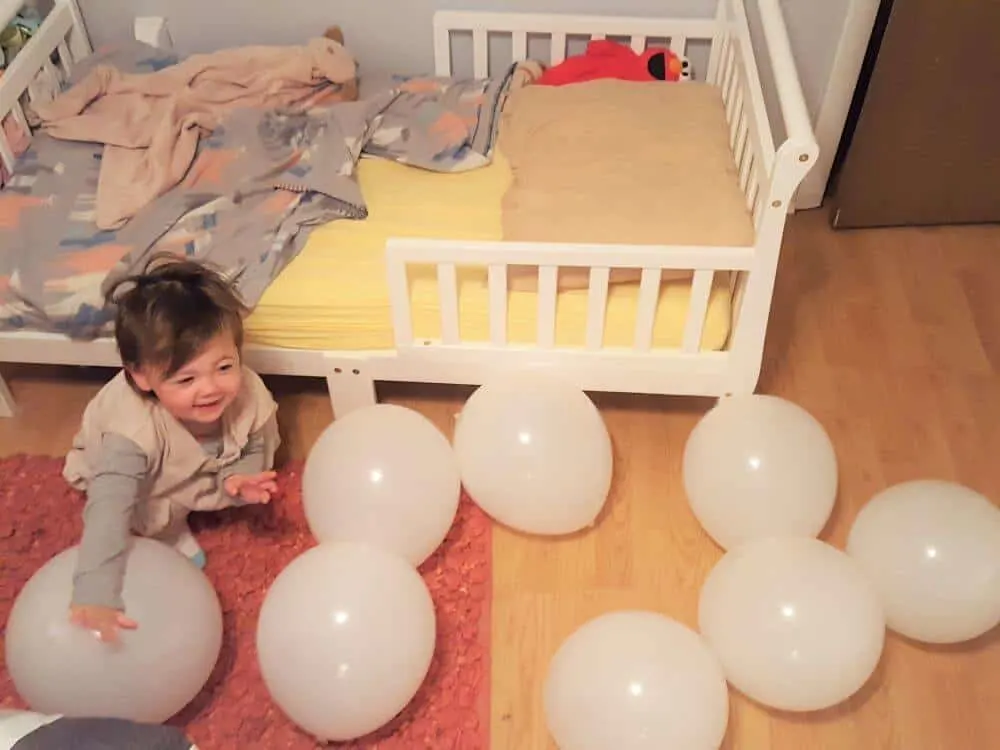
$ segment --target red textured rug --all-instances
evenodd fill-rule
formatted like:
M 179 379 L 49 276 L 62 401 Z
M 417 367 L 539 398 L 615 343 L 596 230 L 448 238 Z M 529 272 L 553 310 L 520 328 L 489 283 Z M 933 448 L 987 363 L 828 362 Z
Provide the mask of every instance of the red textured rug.
M 315 544 L 307 528 L 302 510 L 300 491 L 301 463 L 284 467 L 279 476 L 280 493 L 269 506 L 198 515 L 191 524 L 208 556 L 207 574 L 218 591 L 224 612 L 225 638 L 218 665 L 202 693 L 170 723 L 184 729 L 201 750 L 225 750 L 248 747 L 288 750 L 316 749 L 316 742 L 297 729 L 270 700 L 257 668 L 255 644 L 256 617 L 269 584 L 294 557 Z M 381 731 L 360 741 L 334 745 L 345 750 L 383 750 L 424 747 L 440 750 L 486 750 L 489 746 L 489 640 L 491 561 L 489 520 L 465 497 L 446 543 L 420 569 L 435 602 L 438 620 L 437 652 L 423 687 L 405 711 Z M 14 598 L 29 577 L 54 554 L 79 541 L 83 496 L 69 488 L 61 477 L 61 459 L 23 456 L 0 460 L 0 622 L 6 623 Z M 7 674 L 0 644 L 0 707 L 24 708 Z

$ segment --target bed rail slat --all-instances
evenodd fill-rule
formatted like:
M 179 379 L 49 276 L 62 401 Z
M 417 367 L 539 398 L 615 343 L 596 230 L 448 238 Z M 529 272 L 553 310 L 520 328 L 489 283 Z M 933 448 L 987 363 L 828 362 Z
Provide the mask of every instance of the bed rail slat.
M 750 201 L 750 193 L 749 191 L 751 174 L 756 173 L 756 160 L 752 149 L 748 149 L 743 153 L 743 157 L 739 165 L 739 183 L 742 190 L 748 201 L 748 209 L 752 204 Z
M 755 181 L 753 186 L 753 190 L 749 199 L 752 205 L 751 211 L 754 219 L 754 224 L 755 228 L 759 229 L 763 216 L 763 197 L 759 188 L 759 184 Z
M 731 44 L 729 48 L 728 53 L 723 63 L 722 89 L 724 102 L 728 105 L 732 97 L 735 80 L 736 56 L 735 44 Z
M 661 277 L 661 271 L 657 268 L 644 268 L 641 275 L 639 299 L 637 311 L 635 337 L 635 347 L 642 351 L 649 351 L 652 346 L 656 310 L 659 298 L 659 292 Z
M 724 0 L 718 0 L 716 14 L 714 19 L 715 31 L 712 38 L 706 75 L 706 82 L 718 86 L 720 73 L 720 65 L 724 50 L 728 44 L 729 35 L 728 14 L 728 9 Z
M 445 344 L 450 345 L 456 345 L 460 343 L 459 322 L 459 306 L 456 267 L 454 263 L 440 263 L 437 267 L 437 271 L 442 337 Z
M 730 125 L 730 147 L 735 156 L 736 150 L 736 141 L 740 125 L 744 120 L 744 99 L 742 89 L 740 89 L 735 98 L 735 106 L 733 114 L 729 121 Z
M 556 65 L 562 62 L 566 59 L 567 43 L 566 34 L 562 32 L 553 32 L 551 35 L 550 46 L 550 60 L 552 65 Z
M 491 342 L 498 346 L 506 344 L 507 306 L 507 267 L 502 264 L 491 264 L 488 268 L 489 312 L 489 318 Z
M 679 56 L 683 56 L 686 52 L 687 40 L 686 36 L 678 34 L 670 38 L 670 48 L 673 53 Z
M 590 35 L 590 40 L 602 40 L 606 39 L 606 34 L 602 32 L 598 32 Z
M 595 350 L 602 348 L 606 317 L 610 269 L 606 267 L 594 267 L 590 269 L 589 282 L 586 344 L 588 349 Z
M 486 29 L 482 28 L 473 29 L 474 77 L 478 79 L 486 78 L 489 72 L 488 57 L 488 35 Z
M 406 262 L 389 246 L 387 250 L 387 273 L 390 295 L 395 343 L 397 347 L 413 346 L 413 331 L 411 311 L 410 294 Z
M 65 40 L 58 45 L 60 65 L 62 68 L 64 73 L 67 78 L 72 75 L 74 60 L 70 52 L 69 46 Z
M 558 267 L 547 265 L 539 267 L 538 311 L 537 315 L 538 337 L 538 345 L 544 348 L 552 348 L 555 343 L 555 330 L 557 294 Z
M 54 63 L 52 63 L 51 59 L 46 59 L 42 66 L 42 68 L 50 79 L 48 80 L 56 81 L 60 80 L 60 75 Z
M 639 34 L 634 34 L 631 36 L 630 43 L 631 49 L 637 54 L 641 54 L 646 50 L 647 39 L 645 35 Z
M 434 28 L 434 41 L 435 73 L 439 76 L 448 76 L 452 75 L 451 49 L 450 29 L 444 26 L 436 24 Z
M 734 44 L 741 58 L 739 66 L 741 82 L 752 122 L 752 134 L 758 155 L 763 161 L 762 167 L 767 173 L 771 172 L 775 155 L 775 149 L 772 131 L 768 118 L 753 44 L 749 30 L 749 24 L 743 3 L 733 3 L 733 10 L 736 22 L 735 26 L 738 44 Z M 784 83 L 785 75 L 777 75 L 775 78 L 779 91 Z M 762 17 L 770 13 L 760 8 Z M 769 22 L 764 21 L 765 25 L 770 26 Z
M 696 353 L 700 347 L 714 274 L 712 269 L 697 269 L 694 274 L 687 320 L 685 326 L 682 348 L 685 353 Z
M 734 148 L 734 157 L 738 165 L 742 161 L 746 152 L 751 150 L 748 146 L 748 138 L 749 128 L 747 118 L 744 116 L 739 123 L 735 147 Z
M 710 61 L 714 66 L 710 65 L 708 82 L 721 88 L 726 69 L 725 65 L 725 61 L 728 57 L 731 44 L 731 35 L 725 34 L 720 40 L 714 43 Z M 718 51 L 714 47 L 715 44 L 719 45 Z
M 735 89 L 734 93 L 731 97 L 726 110 L 727 121 L 730 125 L 730 147 L 733 148 L 735 137 L 735 126 L 737 122 L 738 114 L 742 109 L 743 103 L 743 88 L 737 85 Z M 739 78 L 738 74 L 735 78 Z
M 78 61 L 83 59 L 92 53 L 92 47 L 85 31 L 85 26 L 82 14 L 79 8 L 79 3 L 75 1 L 65 3 L 72 20 L 72 24 L 68 34 L 70 47 L 74 61 Z
M 20 127 L 26 131 L 29 131 L 30 129 L 27 119 L 20 102 L 15 102 L 11 110 L 11 114 Z
M 15 157 L 7 138 L 5 132 L 0 132 L 0 157 L 8 173 L 12 173 L 14 169 Z
M 527 33 L 523 31 L 514 31 L 512 34 L 512 57 L 515 62 L 527 60 Z

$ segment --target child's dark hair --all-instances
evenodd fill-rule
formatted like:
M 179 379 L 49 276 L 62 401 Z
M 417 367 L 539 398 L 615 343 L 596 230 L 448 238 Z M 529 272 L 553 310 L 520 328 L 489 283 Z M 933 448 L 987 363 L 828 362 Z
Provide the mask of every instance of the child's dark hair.
M 106 301 L 115 307 L 115 335 L 120 357 L 127 369 L 137 369 L 144 366 L 162 368 L 164 377 L 170 377 L 197 355 L 208 342 L 222 332 L 230 332 L 239 351 L 243 345 L 243 318 L 248 310 L 232 286 L 220 274 L 200 263 L 170 255 L 165 257 L 161 255 L 151 259 L 143 273 L 117 279 L 106 291 Z

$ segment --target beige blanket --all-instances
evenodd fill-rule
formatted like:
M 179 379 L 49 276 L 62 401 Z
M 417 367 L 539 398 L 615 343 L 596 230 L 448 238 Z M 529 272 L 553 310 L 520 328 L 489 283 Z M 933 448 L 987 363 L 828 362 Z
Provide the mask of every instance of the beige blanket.
M 356 64 L 351 54 L 338 42 L 321 37 L 301 46 L 250 46 L 191 56 L 178 64 L 150 74 L 125 74 L 111 66 L 99 65 L 65 94 L 35 109 L 35 116 L 48 135 L 59 139 L 105 143 L 97 192 L 96 223 L 102 229 L 118 229 L 143 206 L 182 181 L 194 158 L 200 136 L 212 132 L 226 113 L 241 107 L 295 105 L 321 95 L 335 101 L 357 99 Z
M 499 145 L 512 166 L 513 182 L 503 201 L 503 239 L 518 241 L 645 244 L 750 245 L 754 243 L 754 229 L 728 142 L 728 128 L 719 88 L 700 83 L 640 83 L 615 80 L 601 80 L 558 87 L 531 85 L 512 92 L 503 112 Z M 560 289 L 587 287 L 587 271 L 560 270 Z M 534 288 L 537 272 L 530 268 L 511 273 L 513 287 Z M 641 271 L 613 271 L 612 282 L 636 281 Z M 690 278 L 690 272 L 664 273 L 663 278 Z

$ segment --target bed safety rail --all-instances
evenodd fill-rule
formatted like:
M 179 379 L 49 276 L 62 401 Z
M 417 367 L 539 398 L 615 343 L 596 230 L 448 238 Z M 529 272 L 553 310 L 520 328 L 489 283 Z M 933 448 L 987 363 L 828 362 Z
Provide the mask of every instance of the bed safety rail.
M 29 42 L 2 73 L 0 92 L 0 123 L 11 115 L 26 137 L 31 135 L 23 107 L 25 97 L 33 98 L 32 85 L 40 74 L 47 76 L 47 80 L 54 82 L 71 76 L 74 63 L 90 54 L 92 50 L 83 26 L 83 21 L 76 0 L 54 0 L 53 7 Z M 0 126 L 0 159 L 8 172 L 12 172 L 16 156 L 5 129 Z M 4 28 L 23 6 L 25 0 L 0 0 L 0 29 Z
M 691 297 L 680 352 L 687 354 L 699 353 L 715 273 L 750 269 L 753 262 L 753 247 L 705 247 L 614 245 L 567 245 L 538 243 L 452 241 L 393 238 L 387 243 L 387 267 L 396 348 L 438 344 L 451 347 L 504 348 L 510 346 L 506 329 L 508 314 L 508 266 L 538 267 L 537 332 L 533 348 L 556 351 L 556 313 L 558 297 L 558 273 L 560 268 L 589 268 L 589 286 L 587 292 L 586 351 L 603 351 L 611 270 L 637 269 L 641 276 L 632 351 L 639 353 L 652 351 L 656 307 L 660 298 L 662 271 L 691 271 L 693 275 Z M 474 266 L 487 269 L 490 342 L 464 342 L 460 336 L 460 298 L 457 276 L 458 266 Z M 415 340 L 407 267 L 413 265 L 435 265 L 437 274 L 441 340 L 437 342 Z

